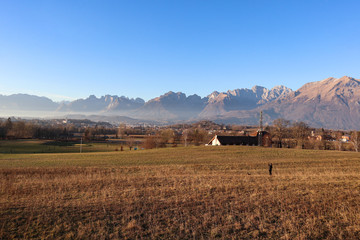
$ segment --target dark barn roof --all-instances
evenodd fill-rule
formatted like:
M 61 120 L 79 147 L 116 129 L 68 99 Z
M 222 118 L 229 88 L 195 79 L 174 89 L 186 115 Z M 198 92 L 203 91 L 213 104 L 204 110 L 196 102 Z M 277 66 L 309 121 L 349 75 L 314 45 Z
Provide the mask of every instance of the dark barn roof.
M 222 145 L 258 145 L 258 137 L 256 136 L 217 136 L 217 138 L 221 144 Z

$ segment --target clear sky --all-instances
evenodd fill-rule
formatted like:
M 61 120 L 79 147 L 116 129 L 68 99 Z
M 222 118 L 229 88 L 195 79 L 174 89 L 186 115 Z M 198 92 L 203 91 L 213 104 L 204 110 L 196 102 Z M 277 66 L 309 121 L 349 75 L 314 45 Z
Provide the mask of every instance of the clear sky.
M 126 1 L 94 0 L 0 0 L 0 94 L 25 93 L 49 97 L 55 100 L 83 98 L 93 94 L 99 97 L 106 94 L 132 97 L 140 97 L 148 100 L 170 91 L 180 91 L 189 95 L 195 93 L 203 97 L 214 91 L 224 91 L 240 88 L 250 88 L 255 85 L 271 88 L 277 85 L 284 85 L 296 90 L 307 82 L 317 81 L 330 77 L 341 77 L 345 75 L 360 79 L 360 1 L 293 0 L 221 0 L 217 1 L 211 0 L 130 0 Z

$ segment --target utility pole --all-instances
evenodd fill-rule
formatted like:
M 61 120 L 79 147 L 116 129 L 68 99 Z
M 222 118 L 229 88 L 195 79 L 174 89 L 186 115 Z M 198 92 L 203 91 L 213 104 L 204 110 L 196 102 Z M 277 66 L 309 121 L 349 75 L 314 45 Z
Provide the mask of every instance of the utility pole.
M 260 146 L 264 145 L 262 143 L 263 138 L 262 140 L 263 125 L 263 114 L 261 110 L 260 115 L 259 127 L 258 134 L 258 145 Z

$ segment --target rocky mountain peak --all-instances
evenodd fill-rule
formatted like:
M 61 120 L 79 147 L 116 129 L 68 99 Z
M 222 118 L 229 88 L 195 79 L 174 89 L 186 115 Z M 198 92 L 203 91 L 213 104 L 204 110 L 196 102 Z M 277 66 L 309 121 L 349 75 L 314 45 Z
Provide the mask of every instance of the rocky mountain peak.
M 209 100 L 211 99 L 215 99 L 220 93 L 217 91 L 212 92 L 210 95 L 207 96 Z
M 164 99 L 170 100 L 173 101 L 179 100 L 181 101 L 185 99 L 186 99 L 186 94 L 179 92 L 176 93 L 172 91 L 170 91 L 164 94 L 159 97 L 155 98 L 151 100 L 150 101 L 150 102 L 155 101 L 159 102 L 160 101 L 164 101 Z
M 87 98 L 93 100 L 97 99 L 98 98 L 94 95 L 91 95 Z
M 320 81 L 307 83 L 295 92 L 284 86 L 276 86 L 271 89 L 256 85 L 250 89 L 242 88 L 221 92 L 215 91 L 203 99 L 196 94 L 188 96 L 181 92 L 170 91 L 147 102 L 140 98 L 133 99 L 124 96 L 108 95 L 97 98 L 94 94 L 84 99 L 79 99 L 70 102 L 54 103 L 50 99 L 23 94 L 17 94 L 9 96 L 0 96 L 0 108 L 3 112 L 12 110 L 29 111 L 57 111 L 72 113 L 94 113 L 107 115 L 119 115 L 144 120 L 169 121 L 210 119 L 228 123 L 249 124 L 257 124 L 260 109 L 264 114 L 264 120 L 271 124 L 272 120 L 280 118 L 296 121 L 305 121 L 311 125 L 329 128 L 360 129 L 360 80 L 347 76 L 339 78 L 328 78 Z
M 254 93 L 258 94 L 259 93 L 260 94 L 265 91 L 269 89 L 266 88 L 261 86 L 256 85 L 251 88 L 251 89 Z
M 338 79 L 340 81 L 352 81 L 356 79 L 353 78 L 348 76 L 344 76 Z
M 270 102 L 276 99 L 282 98 L 287 96 L 292 93 L 293 93 L 292 89 L 289 88 L 282 85 L 281 85 L 273 87 L 271 90 L 267 90 L 263 92 L 262 98 L 260 101 L 263 103 Z
M 278 92 L 283 91 L 288 92 L 293 90 L 283 85 L 278 85 L 274 87 L 270 90 L 272 91 L 276 91 Z
M 343 87 L 359 87 L 360 85 L 360 80 L 357 80 L 357 79 L 346 76 L 343 77 L 336 80 L 338 81 L 336 81 L 339 87 L 341 85 Z

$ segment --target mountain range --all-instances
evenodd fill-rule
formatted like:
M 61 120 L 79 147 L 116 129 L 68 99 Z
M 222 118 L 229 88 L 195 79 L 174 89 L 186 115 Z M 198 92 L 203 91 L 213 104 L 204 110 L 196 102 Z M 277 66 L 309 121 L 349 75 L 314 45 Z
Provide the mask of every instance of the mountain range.
M 360 80 L 345 76 L 341 78 L 328 78 L 324 80 L 305 84 L 298 90 L 294 91 L 284 86 L 279 86 L 269 89 L 259 86 L 255 86 L 250 89 L 243 88 L 221 92 L 216 91 L 203 98 L 195 94 L 188 96 L 180 92 L 169 92 L 146 102 L 140 98 L 135 99 L 108 95 L 98 98 L 92 95 L 85 99 L 80 99 L 70 102 L 57 103 L 47 98 L 24 94 L 16 94 L 8 96 L 0 95 L 0 108 L 2 115 L 6 114 L 10 115 L 24 111 L 40 113 L 45 116 L 54 115 L 69 115 L 84 118 L 94 116 L 98 119 L 113 121 L 117 119 L 123 121 L 139 122 L 168 123 L 202 120 L 209 120 L 229 124 L 246 124 L 251 125 L 258 124 L 260 111 L 262 110 L 265 124 L 271 124 L 274 119 L 281 118 L 294 121 L 303 121 L 314 127 L 319 127 L 337 129 L 360 129 Z

